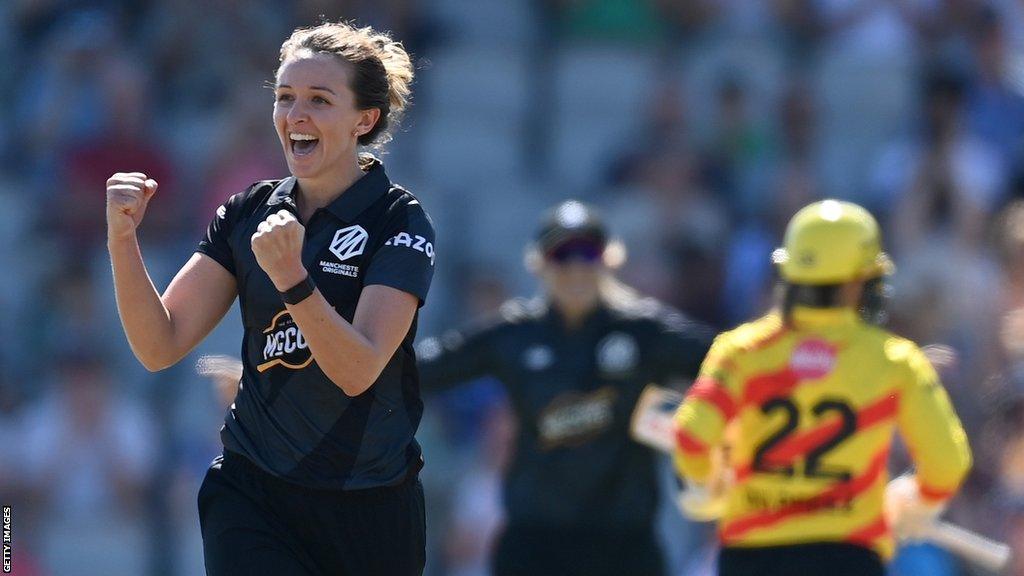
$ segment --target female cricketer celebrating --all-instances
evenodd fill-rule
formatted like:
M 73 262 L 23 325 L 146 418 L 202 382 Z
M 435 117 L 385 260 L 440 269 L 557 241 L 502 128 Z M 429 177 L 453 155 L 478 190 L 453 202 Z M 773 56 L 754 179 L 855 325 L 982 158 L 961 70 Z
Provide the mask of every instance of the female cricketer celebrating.
M 772 255 L 784 282 L 780 309 L 718 337 L 677 415 L 677 468 L 690 484 L 686 498 L 697 507 L 713 474 L 709 452 L 721 442 L 729 425 L 731 486 L 726 489 L 718 533 L 723 546 L 718 571 L 722 576 L 773 575 L 881 576 L 894 548 L 893 536 L 920 537 L 964 478 L 971 461 L 966 435 L 929 361 L 915 344 L 873 325 L 880 314 L 884 278 L 893 268 L 882 248 L 877 223 L 867 211 L 854 204 L 829 200 L 805 207 L 789 222 L 783 247 Z M 916 475 L 895 480 L 886 491 L 888 454 L 894 430 L 900 431 L 916 466 Z
M 378 159 L 358 153 L 358 147 L 386 141 L 387 129 L 406 105 L 414 69 L 400 43 L 372 30 L 340 23 L 296 30 L 283 45 L 276 78 L 273 120 L 292 176 L 258 183 L 229 199 L 216 213 L 205 238 L 162 295 L 152 286 L 135 235 L 157 183 L 138 172 L 114 174 L 107 184 L 108 241 L 120 317 L 133 352 L 152 371 L 177 363 L 221 320 L 237 294 L 244 321 L 243 376 L 221 432 L 225 452 L 210 468 L 199 492 L 199 507 L 207 570 L 210 575 L 358 574 L 387 576 L 421 574 L 424 562 L 424 507 L 418 473 L 422 461 L 414 437 L 422 412 L 413 347 L 417 313 L 427 293 L 434 267 L 433 230 L 429 219 L 414 196 L 391 183 Z
M 425 390 L 442 389 L 489 374 L 502 380 L 519 422 L 515 453 L 505 480 L 504 501 L 509 519 L 496 551 L 495 571 L 498 576 L 540 576 L 663 575 L 663 560 L 654 529 L 658 492 L 655 452 L 631 440 L 629 433 L 630 419 L 644 386 L 694 378 L 714 333 L 652 299 L 640 298 L 614 279 L 612 271 L 623 253 L 620 245 L 609 241 L 607 230 L 594 211 L 580 202 L 568 201 L 553 209 L 542 223 L 528 257 L 528 265 L 543 280 L 544 296 L 528 301 L 514 300 L 504 305 L 500 315 L 465 331 L 455 331 L 420 344 L 422 384 Z

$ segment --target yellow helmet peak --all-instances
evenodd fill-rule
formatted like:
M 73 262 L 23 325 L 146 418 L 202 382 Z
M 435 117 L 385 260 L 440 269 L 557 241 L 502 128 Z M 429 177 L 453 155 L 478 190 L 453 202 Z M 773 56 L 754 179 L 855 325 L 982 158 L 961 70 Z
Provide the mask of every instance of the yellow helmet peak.
M 890 274 L 895 270 L 889 256 L 882 251 L 880 230 L 876 220 L 867 210 L 857 204 L 836 200 L 825 200 L 810 204 L 797 212 L 787 226 L 783 246 L 772 253 L 772 260 L 779 268 L 780 274 L 785 281 L 795 284 L 826 285 L 868 279 Z

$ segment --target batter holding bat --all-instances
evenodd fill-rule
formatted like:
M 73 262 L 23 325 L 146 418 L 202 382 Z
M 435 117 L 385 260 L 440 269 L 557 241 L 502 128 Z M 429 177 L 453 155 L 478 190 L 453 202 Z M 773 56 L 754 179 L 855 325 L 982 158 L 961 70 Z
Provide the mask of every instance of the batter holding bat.
M 892 334 L 876 325 L 883 313 L 884 280 L 894 267 L 882 249 L 878 224 L 865 209 L 850 203 L 828 200 L 805 207 L 790 220 L 783 246 L 772 255 L 783 281 L 779 308 L 763 317 L 718 336 L 702 366 L 699 377 L 676 412 L 676 467 L 689 485 L 684 502 L 694 509 L 719 507 L 719 572 L 722 576 L 775 575 L 881 576 L 894 550 L 894 537 L 925 537 L 948 499 L 956 492 L 972 463 L 966 436 L 932 365 L 915 343 Z M 888 483 L 887 461 L 894 430 L 899 432 L 909 449 L 917 471 Z M 725 475 L 730 479 L 719 506 L 712 506 L 713 451 L 722 444 L 728 426 L 730 449 Z

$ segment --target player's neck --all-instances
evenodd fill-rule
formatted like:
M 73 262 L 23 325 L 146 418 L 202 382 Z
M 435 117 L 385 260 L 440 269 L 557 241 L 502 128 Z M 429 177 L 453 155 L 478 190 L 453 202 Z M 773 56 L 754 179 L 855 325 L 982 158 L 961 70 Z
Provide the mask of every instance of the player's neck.
M 569 331 L 573 331 L 578 329 L 584 325 L 587 320 L 597 309 L 597 305 L 585 306 L 568 306 L 560 305 L 556 307 L 556 311 L 561 319 L 564 327 Z
M 365 173 L 359 166 L 358 160 L 354 159 L 351 163 L 347 162 L 327 174 L 309 178 L 298 178 L 299 192 L 298 205 L 302 214 L 307 217 L 317 210 L 330 204 L 362 177 Z

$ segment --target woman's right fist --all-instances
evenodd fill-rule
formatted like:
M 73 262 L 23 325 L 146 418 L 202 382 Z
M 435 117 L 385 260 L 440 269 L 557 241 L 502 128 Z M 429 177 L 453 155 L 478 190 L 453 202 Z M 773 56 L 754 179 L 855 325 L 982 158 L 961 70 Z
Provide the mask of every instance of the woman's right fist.
M 107 213 L 108 238 L 126 237 L 134 234 L 144 215 L 148 203 L 157 189 L 158 185 L 156 181 L 148 178 L 144 173 L 137 172 L 119 173 L 114 174 L 107 182 L 106 194 L 107 202 Z

